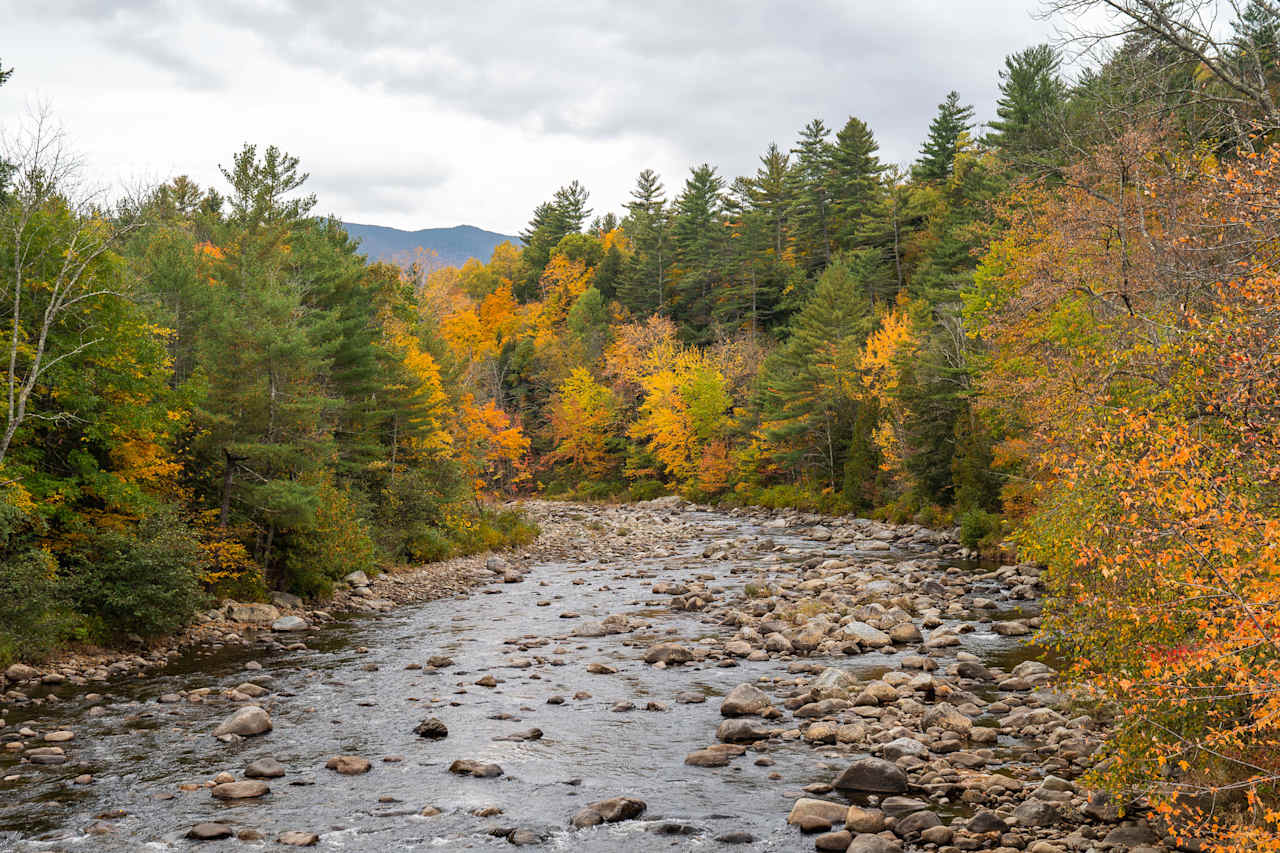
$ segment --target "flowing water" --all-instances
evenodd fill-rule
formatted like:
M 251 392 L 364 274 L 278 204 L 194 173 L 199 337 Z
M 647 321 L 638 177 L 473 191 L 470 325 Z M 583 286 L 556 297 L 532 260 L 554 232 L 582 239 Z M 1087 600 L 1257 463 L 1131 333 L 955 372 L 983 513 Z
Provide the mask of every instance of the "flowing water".
M 642 662 L 650 641 L 732 635 L 734 629 L 703 622 L 696 613 L 670 612 L 650 589 L 656 580 L 686 581 L 710 571 L 730 595 L 764 569 L 795 575 L 787 559 L 708 561 L 700 555 L 713 539 L 766 536 L 803 554 L 853 555 L 850 546 L 824 545 L 718 512 L 686 513 L 700 535 L 672 544 L 670 556 L 535 564 L 523 583 L 478 588 L 470 596 L 405 606 L 387 615 L 352 617 L 306 634 L 307 650 L 287 652 L 252 645 L 190 651 L 162 671 L 87 688 L 59 688 L 56 705 L 8 709 L 8 728 L 74 729 L 65 766 L 38 767 L 0 753 L 0 777 L 15 772 L 21 780 L 0 784 L 0 849 L 98 851 L 245 847 L 245 841 L 193 842 L 183 836 L 192 825 L 208 820 L 260 831 L 269 847 L 282 831 L 319 832 L 319 849 L 362 851 L 509 848 L 494 828 L 527 827 L 546 834 L 545 848 L 577 851 L 727 849 L 714 836 L 737 830 L 756 836 L 750 850 L 812 849 L 784 820 L 796 791 L 808 783 L 829 782 L 849 757 L 790 740 L 765 745 L 773 766 L 756 766 L 754 750 L 722 769 L 685 766 L 685 754 L 715 742 L 720 696 L 742 682 L 789 677 L 785 662 L 742 662 L 728 669 L 709 664 L 657 669 Z M 271 689 L 261 702 L 270 711 L 275 729 L 266 735 L 223 745 L 209 731 L 236 707 L 217 694 L 248 679 Z M 265 756 L 276 757 L 288 771 L 262 799 L 225 803 L 212 799 L 207 789 L 180 792 L 183 783 L 199 783 Z M 568 817 L 588 802 L 621 795 L 642 799 L 649 805 L 643 819 L 582 830 L 568 829 Z M 1028 653 L 1019 641 L 991 634 L 979 624 L 960 647 L 1005 667 Z M 586 639 L 568 636 L 576 624 L 617 613 L 639 616 L 650 624 L 639 632 Z M 870 678 L 895 666 L 893 653 L 813 660 Z M 462 778 L 446 771 L 458 757 L 499 763 L 506 774 L 496 779 Z M 328 756 L 358 754 L 374 763 L 368 774 L 347 778 L 323 768 Z M 448 725 L 448 738 L 429 742 L 412 734 L 418 720 L 435 715 Z M 205 703 L 158 703 L 160 695 L 212 686 Z M 89 689 L 101 692 L 106 713 L 92 718 L 82 694 Z M 545 733 L 540 740 L 517 742 L 496 739 L 535 726 Z M 454 664 L 441 668 L 406 669 L 434 655 L 449 655 Z M 698 691 L 711 698 L 703 704 L 676 703 L 681 691 Z M 616 675 L 588 675 L 585 666 L 594 660 L 618 669 Z M 501 681 L 492 690 L 473 683 L 490 672 Z M 476 817 L 474 809 L 500 807 L 498 816 Z M 83 772 L 96 777 L 90 786 L 71 783 Z M 436 817 L 418 816 L 426 804 L 443 811 Z M 618 702 L 635 703 L 635 711 L 611 711 Z M 527 668 L 511 665 L 520 656 L 534 661 Z M 896 553 L 873 558 L 900 560 L 912 555 Z M 644 710 L 651 700 L 668 710 Z

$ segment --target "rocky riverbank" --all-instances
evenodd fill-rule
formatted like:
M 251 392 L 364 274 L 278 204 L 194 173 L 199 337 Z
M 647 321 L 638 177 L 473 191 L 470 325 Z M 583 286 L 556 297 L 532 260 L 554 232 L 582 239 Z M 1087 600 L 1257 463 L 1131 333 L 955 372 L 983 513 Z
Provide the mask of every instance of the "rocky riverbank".
M 1083 851 L 1159 849 L 1159 835 L 1138 811 L 1123 819 L 1109 799 L 1078 784 L 1102 735 L 1097 722 L 1054 687 L 1054 671 L 1025 644 L 1038 625 L 1039 572 L 1032 565 L 976 566 L 949 533 L 787 512 L 704 512 L 669 499 L 640 505 L 602 507 L 536 502 L 526 507 L 544 533 L 531 547 L 499 558 L 469 558 L 407 574 L 353 580 L 327 611 L 222 608 L 200 627 L 207 648 L 247 645 L 264 660 L 235 663 L 219 676 L 185 669 L 133 699 L 112 693 L 135 669 L 67 666 L 28 674 L 7 693 L 16 724 L 0 728 L 0 769 L 19 800 L 25 790 L 47 802 L 61 791 L 117 785 L 95 802 L 114 817 L 67 829 L 131 843 L 159 839 L 177 847 L 204 838 L 275 838 L 284 844 L 354 845 L 365 819 L 422 843 L 500 837 L 517 846 L 555 841 L 579 849 L 668 849 L 674 844 L 755 845 L 746 849 Z M 119 782 L 130 768 L 104 765 L 100 753 L 115 749 L 91 729 L 116 714 L 143 723 L 161 713 L 175 720 L 174 735 L 111 729 L 115 743 L 191 753 L 204 778 L 153 767 L 147 802 Z M 340 609 L 388 613 L 357 622 L 368 645 L 338 652 L 307 647 L 329 641 Z M 316 713 L 342 716 L 342 725 L 322 730 Z M 212 810 L 189 798 L 202 791 L 224 807 Z M 394 607 L 445 596 L 440 606 Z

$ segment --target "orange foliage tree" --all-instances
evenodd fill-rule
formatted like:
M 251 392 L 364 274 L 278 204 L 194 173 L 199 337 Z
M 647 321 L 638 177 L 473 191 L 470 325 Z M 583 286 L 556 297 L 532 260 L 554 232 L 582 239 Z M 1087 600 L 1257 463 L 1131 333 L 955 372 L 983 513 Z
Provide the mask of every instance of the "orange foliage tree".
M 990 353 L 981 392 L 1017 450 L 1018 506 L 1029 506 L 1016 537 L 1027 555 L 1046 562 L 1051 593 L 1045 637 L 1077 659 L 1076 673 L 1116 712 L 1116 728 L 1098 765 L 1100 778 L 1119 790 L 1148 796 L 1176 836 L 1200 837 L 1219 849 L 1280 849 L 1277 783 L 1280 779 L 1280 535 L 1280 278 L 1275 197 L 1280 196 L 1280 148 L 1227 169 L 1202 152 L 1173 149 L 1158 127 L 1130 131 L 1069 171 L 1062 186 L 1027 188 L 1012 200 L 1009 232 L 986 256 L 969 310 Z

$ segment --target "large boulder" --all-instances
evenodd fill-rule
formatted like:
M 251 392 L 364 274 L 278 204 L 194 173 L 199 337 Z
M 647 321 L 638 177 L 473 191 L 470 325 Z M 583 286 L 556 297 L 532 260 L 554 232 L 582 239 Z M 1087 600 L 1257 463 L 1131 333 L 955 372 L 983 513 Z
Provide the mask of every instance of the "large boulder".
M 792 809 L 787 818 L 787 823 L 798 826 L 803 818 L 817 817 L 824 819 L 831 824 L 844 823 L 849 810 L 849 805 L 811 798 L 799 798 L 793 805 Z
M 441 739 L 447 737 L 448 731 L 446 724 L 437 718 L 433 717 L 429 717 L 420 722 L 413 730 L 413 733 L 421 737 L 429 739 Z
M 654 644 L 646 651 L 645 662 L 650 664 L 661 663 L 668 665 L 675 665 L 691 662 L 694 657 L 691 651 L 682 645 L 670 642 Z
M 925 712 L 922 722 L 926 728 L 934 726 L 966 736 L 972 728 L 972 720 L 945 701 L 935 705 Z
M 907 788 L 907 779 L 905 773 L 894 764 L 888 761 L 872 757 L 866 757 L 855 761 L 843 771 L 833 784 L 836 789 L 863 792 L 897 794 L 905 792 Z
M 759 726 L 752 721 L 742 718 L 731 718 L 722 722 L 717 729 L 716 735 L 718 740 L 728 743 L 748 743 L 766 739 L 771 736 L 772 732 Z
M 327 760 L 325 765 L 326 769 L 332 770 L 342 775 L 359 775 L 369 772 L 371 765 L 368 760 L 360 756 L 344 755 L 336 755 Z
M 901 853 L 901 845 L 875 834 L 863 833 L 854 836 L 845 853 Z
M 893 827 L 893 832 L 901 838 L 908 839 L 918 836 L 926 830 L 941 825 L 941 821 L 937 814 L 931 811 L 924 810 L 915 812 L 897 821 Z
M 771 703 L 768 695 L 754 685 L 743 683 L 733 688 L 723 701 L 721 707 L 721 714 L 730 717 L 759 714 L 770 707 Z
M 645 801 L 625 797 L 617 797 L 588 804 L 572 816 L 570 823 L 577 828 L 597 825 L 601 823 L 613 823 L 638 818 L 647 808 Z
M 846 638 L 853 639 L 861 646 L 865 648 L 881 648 L 892 644 L 892 638 L 887 634 L 862 621 L 854 621 L 842 627 L 843 632 Z
M 265 710 L 256 706 L 246 706 L 238 710 L 214 729 L 213 735 L 218 736 L 231 734 L 244 737 L 260 735 L 272 730 L 273 726 L 269 716 Z
M 274 605 L 259 603 L 233 603 L 227 606 L 227 617 L 232 621 L 253 624 L 269 624 L 280 618 L 280 611 Z
M 214 798 L 227 800 L 257 798 L 269 793 L 270 789 L 266 783 L 256 780 L 244 780 L 224 783 L 214 786 L 211 790 L 211 794 Z
M 247 766 L 244 773 L 246 778 L 255 779 L 262 779 L 279 778 L 286 775 L 286 770 L 280 762 L 272 757 L 265 757 L 254 761 Z
M 308 623 L 300 617 L 295 615 L 288 615 L 272 621 L 271 627 L 273 631 L 282 632 L 290 632 L 306 630 L 310 627 Z

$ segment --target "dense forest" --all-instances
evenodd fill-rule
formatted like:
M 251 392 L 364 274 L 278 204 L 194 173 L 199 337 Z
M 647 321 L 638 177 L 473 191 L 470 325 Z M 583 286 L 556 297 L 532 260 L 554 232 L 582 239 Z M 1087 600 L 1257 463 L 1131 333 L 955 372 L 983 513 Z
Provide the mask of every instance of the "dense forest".
M 1046 563 L 1052 592 L 1045 640 L 1078 662 L 1077 675 L 1115 702 L 1117 732 L 1100 767 L 1113 783 L 1158 787 L 1166 809 L 1204 806 L 1206 792 L 1253 817 L 1225 829 L 1242 848 L 1275 849 L 1280 609 L 1280 313 L 1275 199 L 1280 191 L 1280 14 L 1273 3 L 1251 0 L 1225 31 L 1200 27 L 1190 4 L 1120 3 L 1113 48 L 1065 76 L 1059 49 L 1035 45 L 1003 60 L 997 118 L 981 128 L 958 92 L 944 92 L 915 162 L 904 168 L 882 160 L 873 129 L 857 117 L 813 119 L 788 143 L 763 143 L 756 173 L 734 178 L 703 162 L 676 185 L 645 169 L 622 212 L 595 215 L 587 189 L 572 180 L 534 210 L 520 242 L 454 269 L 365 263 L 336 220 L 316 216 L 294 156 L 248 145 L 224 167 L 225 189 L 201 188 L 183 177 L 115 205 L 80 196 L 57 139 L 38 123 L 10 150 L 0 206 L 7 356 L 0 657 L 62 641 L 172 631 L 207 594 L 260 597 L 273 588 L 318 596 L 350 569 L 433 559 L 529 537 L 518 517 L 487 510 L 485 497 L 524 494 L 636 500 L 674 492 L 698 501 L 786 506 L 961 528 L 966 543 Z

